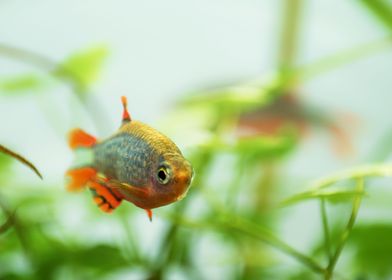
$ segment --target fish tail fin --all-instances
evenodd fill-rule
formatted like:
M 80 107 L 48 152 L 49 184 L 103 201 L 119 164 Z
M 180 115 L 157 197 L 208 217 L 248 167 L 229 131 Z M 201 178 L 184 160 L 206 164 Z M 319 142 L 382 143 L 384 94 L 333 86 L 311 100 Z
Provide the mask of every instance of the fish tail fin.
M 66 172 L 66 178 L 69 180 L 67 185 L 66 188 L 68 191 L 76 191 L 81 190 L 87 185 L 89 181 L 93 180 L 96 176 L 97 172 L 94 168 L 90 167 L 80 167 L 82 168 L 77 168 L 71 169 Z
M 74 129 L 69 132 L 68 139 L 68 143 L 71 149 L 75 151 L 75 164 L 73 165 L 78 167 L 71 167 L 66 173 L 66 178 L 68 179 L 67 190 L 70 191 L 77 191 L 82 189 L 86 186 L 88 182 L 96 177 L 97 171 L 91 166 L 93 161 L 93 150 L 91 149 L 97 142 L 96 138 L 88 134 L 80 129 Z
M 110 213 L 120 205 L 122 200 L 122 197 L 118 192 L 111 188 L 106 185 L 105 182 L 100 182 L 92 181 L 88 184 L 93 197 L 94 201 L 101 210 L 107 213 Z
M 68 138 L 68 143 L 71 149 L 74 149 L 82 147 L 87 148 L 93 147 L 97 142 L 96 138 L 80 129 L 77 128 L 70 131 Z

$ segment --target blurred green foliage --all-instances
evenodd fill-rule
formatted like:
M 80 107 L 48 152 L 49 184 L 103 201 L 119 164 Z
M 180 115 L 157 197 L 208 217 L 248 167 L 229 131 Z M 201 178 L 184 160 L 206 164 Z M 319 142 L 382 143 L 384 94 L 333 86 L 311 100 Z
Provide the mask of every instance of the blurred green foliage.
M 101 47 L 96 47 L 73 54 L 64 61 L 60 63 L 54 71 L 54 74 L 59 77 L 71 81 L 75 86 L 75 90 L 80 94 L 84 93 L 88 91 L 91 84 L 96 81 L 102 68 L 102 64 L 108 53 L 107 47 L 99 46 Z
M 196 130 L 206 136 L 203 141 L 191 149 L 189 156 L 196 173 L 192 188 L 186 198 L 173 206 L 171 211 L 163 212 L 164 223 L 154 254 L 140 244 L 134 228 L 137 222 L 131 206 L 123 205 L 108 220 L 91 204 L 83 203 L 87 225 L 93 225 L 93 221 L 118 226 L 124 234 L 124 240 L 83 240 L 81 231 L 68 235 L 60 223 L 64 214 L 64 190 L 45 181 L 38 186 L 15 185 L 12 180 L 13 176 L 11 155 L 38 171 L 29 161 L 14 153 L 0 154 L 0 279 L 116 279 L 116 273 L 126 275 L 134 271 L 141 271 L 137 279 L 171 279 L 171 269 L 177 269 L 183 272 L 187 279 L 206 279 L 197 260 L 200 241 L 212 237 L 229 257 L 226 269 L 230 279 L 342 279 L 349 275 L 360 279 L 375 276 L 385 280 L 392 272 L 392 244 L 390 239 L 392 226 L 388 224 L 355 224 L 362 200 L 369 192 L 366 187 L 374 182 L 369 178 L 392 176 L 392 165 L 385 163 L 357 167 L 328 176 L 291 195 L 280 193 L 281 178 L 285 175 L 281 167 L 302 142 L 304 129 L 322 123 L 326 129 L 336 125 L 333 116 L 316 108 L 304 106 L 305 101 L 297 95 L 298 85 L 305 80 L 390 46 L 390 37 L 322 59 L 309 65 L 297 66 L 295 57 L 298 46 L 299 21 L 304 2 L 287 0 L 283 10 L 281 48 L 275 74 L 271 76 L 216 88 L 195 91 L 179 103 L 174 113 L 179 121 L 189 119 L 185 116 L 187 112 L 194 118 L 207 119 Z M 34 74 L 24 74 L 0 79 L 0 91 L 11 94 L 39 91 L 47 85 L 46 78 L 69 83 L 73 92 L 85 106 L 88 93 L 92 96 L 91 88 L 101 72 L 108 50 L 101 46 L 78 52 L 59 62 L 54 62 L 42 55 L 25 50 L 0 45 L 0 54 L 35 65 L 41 70 L 45 68 L 48 78 Z M 297 207 L 306 202 L 319 202 L 321 236 L 312 251 L 304 252 L 284 241 L 279 233 L 279 223 L 292 207 Z M 390 2 L 361 0 L 369 13 L 377 16 L 386 27 L 391 28 L 392 16 Z M 228 181 L 215 182 L 217 163 L 222 157 L 233 165 L 224 171 Z M 336 266 L 346 245 L 353 253 L 349 262 Z M 282 253 L 296 260 L 296 265 L 281 270 L 286 261 Z M 253 125 L 253 135 L 241 136 L 239 131 L 249 124 Z M 376 152 L 378 161 L 383 163 L 391 149 L 382 149 L 382 157 Z M 345 214 L 327 211 L 343 205 Z M 97 115 L 86 106 L 89 115 L 96 120 Z M 249 123 L 248 115 L 257 117 L 255 123 Z M 296 102 L 284 102 L 284 96 Z M 389 146 L 389 139 L 384 146 Z
M 20 75 L 16 75 L 18 76 L 4 78 L 3 80 L 0 80 L 0 92 L 3 92 L 14 95 L 16 93 L 24 93 L 37 90 L 42 89 L 43 85 L 43 83 L 41 79 L 37 76 L 33 74 L 24 74 Z
M 348 245 L 354 250 L 353 255 L 353 261 L 358 269 L 358 273 L 365 275 L 374 274 L 381 279 L 386 279 L 392 273 L 392 265 L 391 267 L 392 259 L 392 241 L 390 237 L 392 236 L 392 224 L 358 224 L 353 231 Z

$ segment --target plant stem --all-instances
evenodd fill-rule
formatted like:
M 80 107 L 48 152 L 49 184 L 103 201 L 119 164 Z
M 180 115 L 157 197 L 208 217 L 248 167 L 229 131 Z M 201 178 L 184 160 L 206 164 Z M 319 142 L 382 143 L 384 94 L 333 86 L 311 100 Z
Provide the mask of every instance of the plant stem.
M 284 3 L 282 15 L 282 36 L 280 42 L 280 51 L 278 57 L 279 68 L 282 70 L 291 70 L 295 64 L 295 59 L 297 51 L 298 39 L 299 25 L 300 15 L 302 4 L 302 0 L 285 0 Z
M 266 213 L 266 211 L 270 210 L 273 201 L 273 197 L 274 186 L 276 179 L 276 166 L 273 161 L 269 161 L 261 164 L 256 164 L 257 168 L 262 168 L 263 170 L 262 176 L 259 181 L 256 185 L 254 195 L 253 194 L 254 200 L 254 205 L 253 207 L 257 213 L 262 214 Z
M 352 230 L 356 220 L 359 210 L 361 203 L 362 197 L 363 196 L 359 195 L 354 198 L 353 204 L 352 211 L 348 222 L 345 229 L 342 234 L 340 240 L 338 244 L 335 252 L 327 267 L 325 275 L 325 279 L 327 280 L 331 279 L 333 275 L 333 271 L 335 267 L 339 257 Z M 364 178 L 359 178 L 358 177 L 357 182 L 356 190 L 360 191 L 360 192 L 364 190 Z
M 35 52 L 28 50 L 15 47 L 0 43 L 0 54 L 13 59 L 21 61 L 48 72 L 52 71 L 57 68 L 57 63 L 47 57 Z
M 322 219 L 322 224 L 324 233 L 325 247 L 326 253 L 328 257 L 329 262 L 331 261 L 332 257 L 331 248 L 331 244 L 329 231 L 329 227 L 328 223 L 326 207 L 324 198 L 321 198 L 320 201 L 320 208 Z
M 140 254 L 140 251 L 131 228 L 130 227 L 128 221 L 126 217 L 122 212 L 120 215 L 120 220 L 127 240 L 126 253 L 130 256 L 133 261 L 137 261 L 138 262 L 143 261 L 143 259 Z

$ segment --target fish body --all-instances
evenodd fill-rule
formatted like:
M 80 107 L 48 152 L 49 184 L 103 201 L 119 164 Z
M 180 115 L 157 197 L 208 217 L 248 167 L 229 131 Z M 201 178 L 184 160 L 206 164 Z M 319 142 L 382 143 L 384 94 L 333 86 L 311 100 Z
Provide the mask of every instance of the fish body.
M 189 187 L 193 174 L 192 166 L 184 157 L 178 147 L 167 137 L 153 128 L 139 121 L 131 120 L 126 108 L 126 99 L 123 98 L 124 109 L 122 126 L 114 135 L 102 141 L 97 141 L 91 136 L 79 129 L 73 131 L 70 135 L 70 147 L 76 149 L 89 149 L 92 153 L 91 162 L 86 166 L 71 169 L 67 173 L 71 180 L 67 188 L 71 190 L 78 189 L 88 186 L 93 192 L 94 200 L 103 211 L 110 212 L 118 206 L 122 200 L 126 200 L 147 211 L 151 215 L 151 209 L 172 203 L 184 197 Z
M 304 104 L 297 96 L 292 93 L 288 93 L 278 97 L 270 104 L 251 112 L 246 113 L 240 116 L 238 123 L 237 132 L 240 137 L 250 137 L 263 135 L 268 136 L 276 136 L 280 134 L 285 127 L 289 126 L 294 128 L 299 132 L 299 136 L 305 136 L 311 127 L 320 127 L 327 130 L 332 137 L 333 142 L 333 146 L 339 155 L 348 155 L 352 154 L 352 145 L 349 134 L 347 130 L 348 125 L 352 126 L 352 121 L 356 121 L 354 117 L 351 117 L 343 119 L 330 116 L 318 108 L 311 107 Z

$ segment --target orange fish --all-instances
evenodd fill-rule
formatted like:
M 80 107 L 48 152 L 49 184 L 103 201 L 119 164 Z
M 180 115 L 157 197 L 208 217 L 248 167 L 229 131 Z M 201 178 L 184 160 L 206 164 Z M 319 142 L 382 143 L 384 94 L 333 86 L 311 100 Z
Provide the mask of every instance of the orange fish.
M 79 129 L 72 130 L 69 135 L 69 145 L 76 153 L 76 158 L 83 156 L 88 158 L 71 169 L 65 174 L 69 179 L 67 189 L 71 191 L 78 190 L 88 187 L 93 195 L 94 202 L 105 212 L 112 212 L 124 200 L 131 202 L 137 206 L 146 210 L 151 221 L 152 217 L 152 209 L 172 203 L 184 197 L 190 185 L 193 175 L 192 165 L 186 160 L 177 146 L 167 137 L 144 123 L 132 120 L 127 110 L 127 98 L 122 97 L 123 110 L 122 125 L 114 135 L 103 141 L 97 141 L 96 138 Z
M 291 93 L 280 96 L 271 103 L 271 104 L 240 116 L 238 124 L 237 131 L 240 137 L 249 137 L 261 135 L 274 136 L 279 135 L 283 127 L 289 125 L 295 128 L 303 136 L 309 131 L 310 126 L 318 126 L 327 129 L 333 137 L 333 146 L 339 155 L 348 155 L 352 154 L 352 144 L 350 140 L 349 134 L 346 129 L 347 125 L 351 126 L 356 123 L 355 117 L 348 114 L 342 115 L 346 119 L 331 117 L 320 109 L 311 107 L 304 104 L 298 97 Z

